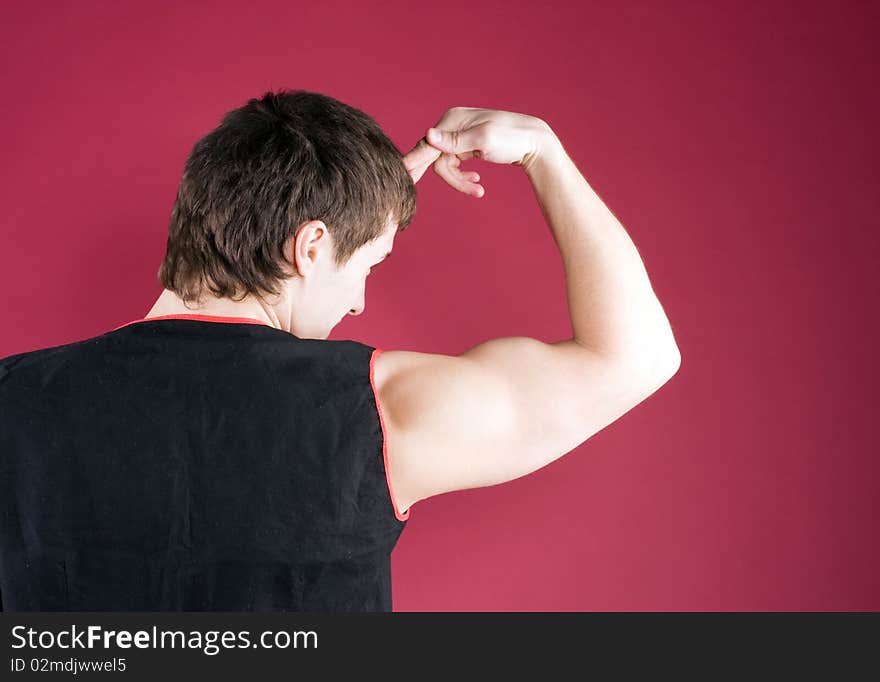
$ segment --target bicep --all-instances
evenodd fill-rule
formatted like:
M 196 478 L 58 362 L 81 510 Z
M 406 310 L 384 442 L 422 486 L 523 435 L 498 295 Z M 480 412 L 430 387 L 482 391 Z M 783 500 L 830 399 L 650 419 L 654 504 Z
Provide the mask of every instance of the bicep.
M 494 485 L 526 475 L 563 456 L 642 401 L 655 389 L 633 376 L 624 363 L 610 361 L 571 340 L 550 344 L 528 337 L 504 337 L 479 344 L 458 356 L 406 353 L 400 369 L 383 389 L 389 435 L 389 460 L 396 485 L 409 504 L 443 492 Z

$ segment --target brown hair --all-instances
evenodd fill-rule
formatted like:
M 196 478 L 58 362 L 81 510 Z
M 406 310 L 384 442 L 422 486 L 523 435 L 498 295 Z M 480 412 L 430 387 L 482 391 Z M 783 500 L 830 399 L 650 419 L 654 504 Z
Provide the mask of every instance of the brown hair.
M 233 298 L 240 289 L 261 298 L 266 294 L 278 295 L 277 286 L 290 275 L 283 267 L 283 244 L 306 220 L 322 219 L 333 239 L 337 268 L 345 264 L 357 249 L 384 233 L 390 216 L 400 232 L 412 221 L 416 208 L 416 188 L 402 161 L 402 154 L 369 115 L 329 96 L 303 90 L 282 90 L 249 100 L 246 105 L 225 114 L 218 127 L 197 141 L 186 162 L 171 216 L 166 253 L 157 275 L 161 284 L 188 302 L 199 300 L 206 285 L 216 296 Z

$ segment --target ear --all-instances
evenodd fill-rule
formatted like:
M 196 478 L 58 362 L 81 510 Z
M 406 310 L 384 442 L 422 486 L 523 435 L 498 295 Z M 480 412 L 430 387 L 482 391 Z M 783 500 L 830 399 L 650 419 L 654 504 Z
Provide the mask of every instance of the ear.
M 294 235 L 288 237 L 283 248 L 284 261 L 292 267 L 294 272 L 302 275 L 304 269 L 309 268 L 311 263 L 311 255 L 320 244 L 329 244 L 332 249 L 332 237 L 324 222 L 320 220 L 310 220 L 301 224 Z

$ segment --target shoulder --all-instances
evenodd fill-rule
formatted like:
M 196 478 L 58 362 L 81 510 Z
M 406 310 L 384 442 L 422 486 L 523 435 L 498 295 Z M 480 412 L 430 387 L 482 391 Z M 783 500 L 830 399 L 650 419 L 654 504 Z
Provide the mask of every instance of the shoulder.
M 374 389 L 378 392 L 384 392 L 392 379 L 405 369 L 406 363 L 404 356 L 401 352 L 385 350 L 376 348 L 372 353 L 371 362 L 371 377 Z
M 482 413 L 480 384 L 488 383 L 475 364 L 462 357 L 412 351 L 376 349 L 371 360 L 371 380 L 382 425 L 388 483 L 399 509 L 406 511 L 414 503 L 429 496 L 435 489 L 423 483 L 428 478 L 435 484 L 445 479 L 448 473 L 439 471 L 448 439 L 475 427 L 487 416 Z

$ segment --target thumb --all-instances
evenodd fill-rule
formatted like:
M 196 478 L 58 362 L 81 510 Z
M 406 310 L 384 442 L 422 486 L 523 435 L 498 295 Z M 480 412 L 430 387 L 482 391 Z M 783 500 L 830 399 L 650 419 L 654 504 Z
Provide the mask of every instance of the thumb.
M 445 152 L 454 153 L 458 151 L 457 147 L 461 146 L 461 135 L 435 128 L 429 128 L 426 135 L 427 141 L 433 146 Z
M 488 121 L 462 130 L 443 130 L 433 127 L 428 129 L 425 138 L 429 145 L 445 153 L 453 154 L 461 160 L 472 158 L 484 158 L 485 154 L 482 148 L 489 123 Z

